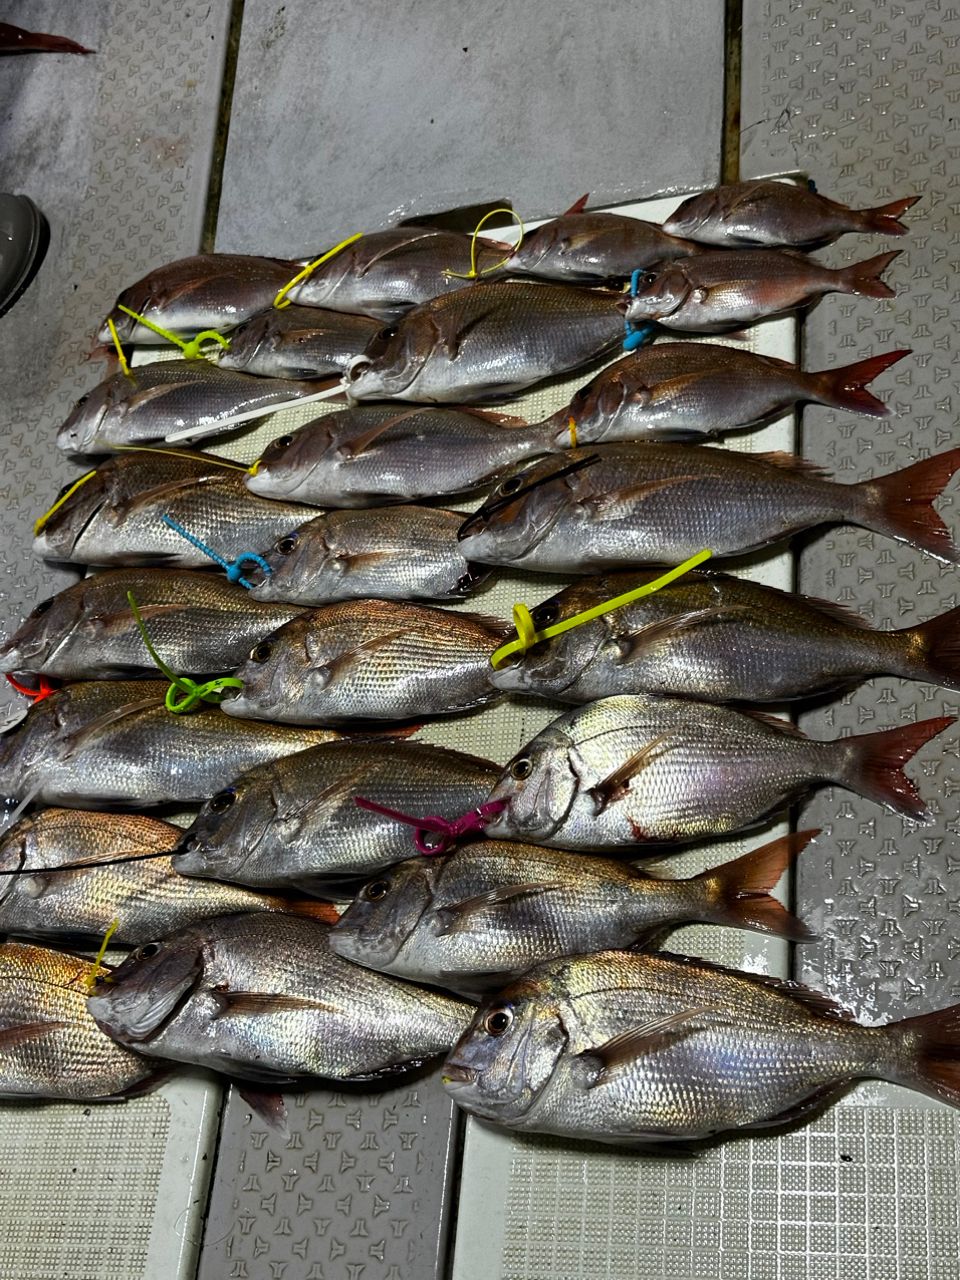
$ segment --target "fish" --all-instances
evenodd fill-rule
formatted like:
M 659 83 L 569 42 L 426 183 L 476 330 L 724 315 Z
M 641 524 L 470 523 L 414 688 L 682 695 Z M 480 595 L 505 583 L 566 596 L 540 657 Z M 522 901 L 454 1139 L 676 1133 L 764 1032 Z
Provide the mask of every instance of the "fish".
M 921 623 L 892 631 L 880 631 L 843 606 L 719 573 L 691 572 L 655 592 L 515 655 L 489 675 L 493 685 L 504 691 L 581 703 L 617 694 L 645 692 L 723 702 L 776 702 L 844 688 L 883 673 L 960 690 L 960 608 Z M 660 570 L 640 570 L 583 580 L 549 598 L 532 610 L 533 625 L 538 631 L 619 596 L 660 576 Z
M 464 514 L 435 507 L 402 505 L 390 507 L 332 511 L 318 516 L 278 540 L 266 557 L 269 574 L 252 567 L 249 579 L 255 584 L 249 595 L 253 601 L 284 601 L 309 606 L 370 597 L 394 600 L 449 600 L 465 598 L 487 579 L 493 569 L 469 563 L 461 553 L 457 535 Z
M 726 248 L 750 247 L 812 249 L 826 246 L 846 233 L 859 232 L 901 236 L 909 230 L 899 219 L 921 198 L 913 195 L 873 208 L 854 210 L 823 195 L 808 186 L 761 180 L 726 184 L 687 198 L 663 224 L 666 232 L 704 244 Z
M 161 1081 L 158 1063 L 118 1045 L 99 1029 L 87 1009 L 87 984 L 96 968 L 89 960 L 36 945 L 7 941 L 0 945 L 0 1097 L 11 1099 L 53 1099 L 79 1101 L 115 1101 L 147 1092 Z
M 53 561 L 108 567 L 152 566 L 174 568 L 210 568 L 211 559 L 161 520 L 166 513 L 229 560 L 243 553 L 266 551 L 278 538 L 318 514 L 315 507 L 277 499 L 269 502 L 247 491 L 243 483 L 247 468 L 203 453 L 142 448 L 110 458 L 62 489 L 50 513 L 37 522 L 33 546 L 36 553 Z
M 220 707 L 209 703 L 187 714 L 171 714 L 164 705 L 168 681 L 93 681 L 70 684 L 34 703 L 20 721 L 0 735 L 0 795 L 20 799 L 31 796 L 42 803 L 87 808 L 103 803 L 136 809 L 175 802 L 202 802 L 229 780 L 253 766 L 334 739 L 337 735 L 325 730 L 298 730 L 283 726 L 242 721 L 224 715 Z
M 161 265 L 122 291 L 109 315 L 121 343 L 153 346 L 165 344 L 165 339 L 120 309 L 121 304 L 179 337 L 191 338 L 205 329 L 227 334 L 253 316 L 272 305 L 276 296 L 300 271 L 303 264 L 295 261 L 266 258 L 251 255 L 214 253 L 196 255 Z M 113 344 L 109 325 L 106 319 L 97 334 L 99 343 Z
M 444 1064 L 442 1080 L 451 1098 L 466 1111 L 510 1128 L 627 1145 L 703 1141 L 736 1129 L 757 1130 L 807 1120 L 856 1079 L 880 1079 L 903 1085 L 956 1107 L 960 1105 L 960 1005 L 878 1026 L 866 1027 L 826 995 L 794 982 L 664 953 L 607 952 L 554 961 L 525 976 L 484 1004 Z
M 0 672 L 31 672 L 67 680 L 121 678 L 144 674 L 157 676 L 157 668 L 141 637 L 127 595 L 134 596 L 151 641 L 165 662 L 179 673 L 198 675 L 232 670 L 260 638 L 301 613 L 295 605 L 264 602 L 219 575 L 193 571 L 158 569 L 115 569 L 89 577 L 38 603 L 11 637 L 0 646 Z
M 658 879 L 621 862 L 508 842 L 478 841 L 445 857 L 409 859 L 378 874 L 364 885 L 330 932 L 330 948 L 346 959 L 389 974 L 470 994 L 497 989 L 540 963 L 562 956 L 649 943 L 680 924 L 701 921 L 747 929 L 803 941 L 813 935 L 769 893 L 797 854 L 818 832 L 809 831 L 783 837 L 728 863 L 687 879 Z
M 872 733 L 827 741 L 811 740 L 789 723 L 761 712 L 653 695 L 616 695 L 565 712 L 525 745 L 507 765 L 487 800 L 505 806 L 485 827 L 488 838 L 517 839 L 577 850 L 630 848 L 647 843 L 670 844 L 713 837 L 755 826 L 818 785 L 837 785 L 923 824 L 933 818 L 902 767 L 924 744 L 956 722 L 954 717 L 938 717 Z
M 568 213 L 540 225 L 526 235 L 500 269 L 503 274 L 528 276 L 569 283 L 592 283 L 628 278 L 634 270 L 667 260 L 687 257 L 703 251 L 698 245 L 671 235 L 655 223 L 610 212 L 581 211 Z
M 254 892 L 236 885 L 190 880 L 173 870 L 170 855 L 184 832 L 177 826 L 144 815 L 48 808 L 21 820 L 0 835 L 0 932 L 46 940 L 102 938 L 112 925 L 111 943 L 123 946 L 139 946 L 158 936 L 168 936 L 202 919 L 231 913 L 284 912 L 335 922 L 338 913 L 330 904 Z
M 795 533 L 824 524 L 853 524 L 911 545 L 944 563 L 960 564 L 960 553 L 933 504 L 960 466 L 960 447 L 929 457 L 899 471 L 852 484 L 838 484 L 815 465 L 788 453 L 745 453 L 673 443 L 646 443 L 580 447 L 511 474 L 476 512 L 467 517 L 459 533 L 462 553 L 470 561 L 550 572 L 583 574 L 625 565 L 678 564 L 706 548 L 717 558 L 735 556 L 776 543 Z
M 303 725 L 341 725 L 371 720 L 394 721 L 459 713 L 483 706 L 501 696 L 488 682 L 489 658 L 511 629 L 502 621 L 481 615 L 447 611 L 424 605 L 372 599 L 327 605 L 307 612 L 260 640 L 234 675 L 243 682 L 241 689 L 229 690 L 221 707 L 229 716 Z
M 46 52 L 80 54 L 90 54 L 96 52 L 66 37 L 46 33 L 32 32 L 7 23 L 0 23 L 0 54 L 14 54 L 28 52 Z
M 832 292 L 882 299 L 896 296 L 880 276 L 901 252 L 896 250 L 835 270 L 792 250 L 752 249 L 705 252 L 695 257 L 650 268 L 639 279 L 637 293 L 625 300 L 625 318 L 632 324 L 655 322 L 667 329 L 703 333 L 722 333 L 765 319 L 789 314 Z
M 340 251 L 313 271 L 287 295 L 299 305 L 371 316 L 385 322 L 395 321 L 412 308 L 440 296 L 471 286 L 471 235 L 424 226 L 392 228 L 368 234 Z M 513 251 L 511 246 L 481 237 L 476 240 L 476 271 L 485 273 Z
M 471 407 L 414 407 L 364 404 L 322 416 L 271 442 L 246 479 L 247 489 L 261 497 L 311 503 L 324 507 L 368 507 L 475 491 L 519 463 L 555 451 L 542 430 L 528 427 L 521 419 Z
M 269 378 L 300 379 L 320 379 L 344 374 L 351 361 L 361 354 L 381 327 L 380 321 L 367 317 L 313 308 L 291 306 L 283 309 L 271 307 L 247 320 L 231 334 L 229 348 L 220 355 L 217 367 Z
M 365 1081 L 387 1079 L 448 1051 L 469 1022 L 473 1007 L 450 996 L 416 987 L 356 966 L 335 955 L 327 946 L 328 928 L 319 922 L 278 915 L 230 915 L 195 925 L 164 941 L 153 941 L 133 952 L 91 995 L 87 1005 L 97 1025 L 120 1044 L 160 1058 L 206 1066 L 240 1078 L 272 1084 L 290 1083 L 307 1078 Z
M 542 380 L 579 368 L 600 358 L 623 338 L 623 294 L 542 282 L 496 281 L 477 283 L 466 289 L 427 301 L 381 332 L 348 370 L 346 392 L 349 402 L 386 399 L 432 403 L 460 403 L 511 396 Z
M 902 350 L 884 353 L 850 365 L 807 373 L 782 360 L 716 344 L 685 342 L 660 342 L 641 348 L 606 367 L 575 394 L 570 403 L 547 420 L 553 424 L 552 445 L 562 448 L 570 443 L 571 420 L 579 445 L 653 440 L 701 443 L 724 433 L 756 427 L 804 403 L 814 403 L 878 418 L 889 416 L 889 409 L 866 389 L 869 383 L 911 352 Z
M 359 796 L 396 811 L 417 815 L 431 813 L 452 820 L 479 807 L 501 774 L 499 764 L 421 742 L 342 741 L 323 745 L 245 771 L 208 801 L 183 835 L 173 856 L 173 868 L 185 875 L 207 877 L 263 888 L 282 888 L 324 894 L 332 882 L 368 876 L 410 855 L 414 828 L 392 817 L 360 807 L 356 802 Z
M 316 393 L 312 383 L 277 379 L 265 379 L 219 367 L 204 359 L 191 361 L 165 360 L 135 367 L 128 373 L 115 373 L 79 399 L 57 434 L 58 448 L 73 454 L 106 454 L 121 446 L 158 442 L 174 435 L 186 441 L 185 431 L 190 430 L 190 441 L 216 436 L 236 427 L 220 425 L 235 415 L 288 403 Z

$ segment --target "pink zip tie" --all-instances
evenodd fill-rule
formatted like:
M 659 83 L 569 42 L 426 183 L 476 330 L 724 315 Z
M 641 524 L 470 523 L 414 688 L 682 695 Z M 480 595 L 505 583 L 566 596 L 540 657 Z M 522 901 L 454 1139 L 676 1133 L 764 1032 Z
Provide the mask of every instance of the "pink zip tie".
M 461 836 L 483 831 L 486 825 L 507 807 L 507 800 L 498 800 L 486 802 L 459 818 L 450 821 L 438 815 L 430 815 L 422 818 L 408 815 L 362 797 L 355 797 L 355 803 L 360 807 L 392 818 L 415 828 L 414 841 L 417 850 L 426 857 L 447 852 Z M 424 838 L 428 835 L 440 836 L 438 841 L 428 844 Z

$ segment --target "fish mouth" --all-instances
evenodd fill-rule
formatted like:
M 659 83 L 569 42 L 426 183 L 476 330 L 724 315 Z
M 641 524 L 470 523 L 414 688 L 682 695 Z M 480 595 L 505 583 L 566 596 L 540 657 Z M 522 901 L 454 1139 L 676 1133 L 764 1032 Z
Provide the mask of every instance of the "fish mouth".
M 0 646 L 0 673 L 16 673 L 24 660 L 24 656 L 19 646 L 8 640 Z
M 444 1088 L 451 1092 L 456 1092 L 458 1088 L 474 1086 L 477 1080 L 477 1071 L 473 1068 L 466 1067 L 449 1061 L 442 1067 L 441 1082 Z

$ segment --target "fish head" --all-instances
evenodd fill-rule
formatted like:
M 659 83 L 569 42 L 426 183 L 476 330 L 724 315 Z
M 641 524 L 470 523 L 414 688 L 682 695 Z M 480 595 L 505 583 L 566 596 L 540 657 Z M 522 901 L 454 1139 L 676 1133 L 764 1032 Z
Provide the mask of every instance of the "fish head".
M 63 693 L 56 693 L 33 704 L 18 721 L 0 735 L 0 797 L 21 797 L 29 791 L 34 780 L 30 774 L 36 765 L 61 753 L 64 732 L 58 712 Z
M 654 266 L 639 276 L 637 292 L 624 299 L 626 321 L 633 323 L 656 321 L 669 317 L 681 308 L 694 290 L 682 262 L 669 261 Z
M 580 627 L 537 642 L 527 649 L 510 655 L 487 676 L 493 686 L 504 691 L 520 692 L 532 691 L 541 695 L 549 693 L 560 694 L 574 683 L 591 660 L 600 644 L 597 638 Z M 577 610 L 564 609 L 564 592 L 543 602 L 531 611 L 531 620 L 536 631 L 541 632 Z
M 295 704 L 305 711 L 315 706 L 316 699 L 325 694 L 335 679 L 334 628 L 310 628 L 311 614 L 277 629 L 254 646 L 244 664 L 233 674 L 243 682 L 240 689 L 229 689 L 221 707 L 228 714 L 242 718 L 283 720 L 283 710 Z
M 20 821 L 0 835 L 0 906 L 9 898 L 15 900 L 17 887 L 22 878 L 20 874 L 26 866 L 29 857 L 36 852 L 37 844 L 33 820 L 28 818 Z
M 62 451 L 78 454 L 102 452 L 97 446 L 98 434 L 105 415 L 112 405 L 114 398 L 114 380 L 109 378 L 79 398 L 68 417 L 58 430 L 57 445 Z
M 605 371 L 575 393 L 568 408 L 556 417 L 560 423 L 559 440 L 569 431 L 569 420 L 573 420 L 578 441 L 583 445 L 602 443 L 608 431 L 616 422 L 622 411 L 637 395 L 636 389 L 628 385 L 625 375 L 620 369 L 614 374 L 612 369 Z
M 269 836 L 275 829 L 282 806 L 282 793 L 278 791 L 280 783 L 264 769 L 255 774 L 242 776 L 207 800 L 192 823 L 184 832 L 172 853 L 172 866 L 181 874 L 227 880 L 242 879 L 245 866 L 256 858 L 265 845 L 270 846 Z
M 242 324 L 229 335 L 229 347 L 223 350 L 217 361 L 220 368 L 237 371 L 246 371 L 254 361 L 270 334 L 272 325 L 272 309 L 253 317 Z
M 456 1102 L 470 1112 L 501 1123 L 517 1122 L 530 1110 L 555 1072 L 568 1040 L 559 1004 L 545 985 L 528 976 L 510 986 L 481 1008 L 448 1057 L 441 1071 L 442 1084 Z
M 579 781 L 571 765 L 572 743 L 560 725 L 555 722 L 524 747 L 506 766 L 488 798 L 488 802 L 502 801 L 506 807 L 486 826 L 486 838 L 524 838 L 533 841 L 549 838 L 563 822 L 576 798 Z
M 320 515 L 300 529 L 291 530 L 276 540 L 273 547 L 265 556 L 270 572 L 254 567 L 248 576 L 253 585 L 251 596 L 261 601 L 284 602 L 313 598 L 321 600 L 340 581 L 348 567 L 348 560 L 337 554 L 336 548 L 330 546 L 326 516 Z
M 352 361 L 347 370 L 347 396 L 350 401 L 399 398 L 410 388 L 428 358 L 441 343 L 441 337 L 427 310 L 419 310 L 381 329 L 368 344 L 363 354 Z
M 514 249 L 509 258 L 503 265 L 504 272 L 516 271 L 536 275 L 539 268 L 545 264 L 554 265 L 553 260 L 558 254 L 562 254 L 566 237 L 562 219 L 553 219 L 526 233 L 518 247 Z
M 553 476 L 558 469 L 557 459 L 547 458 L 505 478 L 476 512 L 466 518 L 457 534 L 461 553 L 468 561 L 504 564 L 521 563 L 551 530 L 570 501 L 571 491 L 566 475 Z
M 42 520 L 33 540 L 33 549 L 40 556 L 54 560 L 68 561 L 73 559 L 78 543 L 84 532 L 107 501 L 109 485 L 104 473 L 98 469 L 79 479 L 67 480 L 57 495 L 52 506 L 62 502 L 52 514 Z
M 327 457 L 335 446 L 334 421 L 340 414 L 327 414 L 271 441 L 254 467 L 245 477 L 245 485 L 254 494 L 277 499 L 294 494 L 307 478 Z
M 329 943 L 331 950 L 342 957 L 370 968 L 381 969 L 392 963 L 433 902 L 433 887 L 436 871 L 430 859 L 414 858 L 383 871 L 366 883 L 330 932 Z
M 14 634 L 0 646 L 0 672 L 33 671 L 42 670 L 45 662 L 57 648 L 67 641 L 84 618 L 81 592 L 70 588 L 37 604 Z
M 117 969 L 100 977 L 88 1001 L 88 1010 L 101 1029 L 114 1039 L 125 1045 L 141 1045 L 157 1037 L 176 1016 L 184 1003 L 199 985 L 204 967 L 202 946 L 190 930 L 164 941 L 152 941 L 132 952 Z
M 672 236 L 689 237 L 725 213 L 722 191 L 714 190 L 694 195 L 683 201 L 678 207 L 663 223 L 663 230 Z

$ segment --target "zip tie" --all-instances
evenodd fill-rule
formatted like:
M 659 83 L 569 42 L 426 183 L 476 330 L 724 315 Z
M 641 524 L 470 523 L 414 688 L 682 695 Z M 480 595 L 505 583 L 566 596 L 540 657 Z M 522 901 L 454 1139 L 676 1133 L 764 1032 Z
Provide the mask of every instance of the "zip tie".
M 355 242 L 362 238 L 364 233 L 356 233 L 341 242 L 305 267 L 277 292 L 273 302 L 273 307 L 277 309 L 283 309 L 291 305 L 291 300 L 286 296 L 292 288 L 312 274 L 315 269 Z
M 267 574 L 271 573 L 272 569 L 265 559 L 258 554 L 250 552 L 241 554 L 232 561 L 227 561 L 211 548 L 187 530 L 168 514 L 164 513 L 161 517 L 163 522 L 225 570 L 228 581 L 237 582 L 248 590 L 252 589 L 253 584 L 241 576 L 243 563 L 254 562 Z
M 58 685 L 50 684 L 43 675 L 39 675 L 39 684 L 37 689 L 32 689 L 19 683 L 12 674 L 5 673 L 5 678 L 15 691 L 30 700 L 33 706 L 60 689 Z
M 106 930 L 103 940 L 94 961 L 91 971 L 86 978 L 86 986 L 88 991 L 92 991 L 103 972 L 103 980 L 109 982 L 113 980 L 105 970 L 102 962 L 111 938 L 118 928 L 120 923 L 119 918 L 114 918 Z
M 518 639 L 505 643 L 491 655 L 491 664 L 494 669 L 499 668 L 506 659 L 517 653 L 524 653 L 535 644 L 549 639 L 656 592 L 709 559 L 713 554 L 711 550 L 704 549 L 649 583 L 640 586 L 560 622 L 537 631 L 530 612 L 521 602 L 513 606 L 513 617 Z
M 225 349 L 229 349 L 230 341 L 214 330 L 204 330 L 197 334 L 190 341 L 186 341 L 124 305 L 118 303 L 117 308 L 163 338 L 180 348 L 185 359 L 203 358 L 205 354 L 201 349 L 201 343 L 207 339 L 212 339 Z
M 513 255 L 522 245 L 525 234 L 525 229 L 523 221 L 513 209 L 504 207 L 491 210 L 481 218 L 473 232 L 471 240 L 471 263 L 470 270 L 466 273 L 461 273 L 445 268 L 443 273 L 447 278 L 476 279 L 499 269 L 506 264 Z M 491 217 L 499 213 L 506 213 L 515 219 L 520 229 L 520 235 L 515 245 L 511 247 L 510 253 L 498 263 L 478 271 L 476 265 L 477 240 L 480 230 Z
M 96 474 L 95 468 L 84 474 L 70 486 L 34 524 L 34 536 L 38 535 L 52 517 L 72 496 L 80 487 Z
M 258 458 L 247 470 L 246 474 L 253 476 L 257 476 L 262 458 Z
M 115 325 L 111 317 L 107 316 L 107 325 L 116 350 L 121 369 L 125 376 L 132 377 L 131 371 L 121 345 Z
M 485 502 L 474 512 L 468 515 L 457 531 L 457 538 L 461 541 L 468 536 L 475 525 L 481 525 L 491 516 L 511 505 L 518 499 L 553 481 L 581 471 L 599 462 L 600 454 L 590 454 L 554 471 L 533 480 L 529 484 L 502 496 Z
M 196 460 L 197 454 L 180 450 L 141 445 L 126 445 L 116 444 L 111 446 L 112 451 L 119 451 L 141 452 L 158 454 L 191 460 Z M 227 460 L 211 454 L 203 454 L 204 460 L 226 468 L 235 470 L 246 474 L 247 470 L 242 464 Z M 95 473 L 89 472 L 88 476 Z
M 656 328 L 655 324 L 636 325 L 625 317 L 625 336 L 622 346 L 623 350 L 629 352 L 637 349 L 650 339 Z M 638 293 L 640 276 L 644 269 L 636 269 L 631 273 L 630 290 L 630 297 L 636 297 Z
M 151 642 L 132 591 L 127 591 L 127 600 L 133 613 L 136 624 L 149 654 L 157 667 L 171 682 L 165 697 L 165 708 L 174 715 L 190 711 L 201 701 L 217 703 L 222 702 L 224 690 L 233 687 L 242 687 L 243 681 L 234 677 L 223 677 L 199 684 L 188 677 L 178 676 L 160 657 Z M 185 695 L 180 701 L 176 700 L 175 693 L 178 689 Z
M 576 423 L 574 417 L 570 415 L 568 425 L 570 436 L 571 448 L 577 448 L 577 438 Z
M 334 386 L 312 394 L 276 404 L 267 405 L 217 420 L 217 433 L 227 428 L 282 411 L 289 408 L 299 408 L 312 402 L 334 398 L 344 393 L 348 385 L 346 379 L 341 379 Z M 166 439 L 169 444 L 190 440 L 197 435 L 197 427 L 193 426 L 168 435 Z
M 420 818 L 411 816 L 362 797 L 355 797 L 355 804 L 359 807 L 392 818 L 415 828 L 414 843 L 419 852 L 427 857 L 447 852 L 453 843 L 462 835 L 482 832 L 488 822 L 498 815 L 508 805 L 505 800 L 487 801 L 458 819 L 448 820 L 438 815 L 431 815 Z M 432 834 L 440 837 L 437 841 L 428 844 L 425 837 Z

